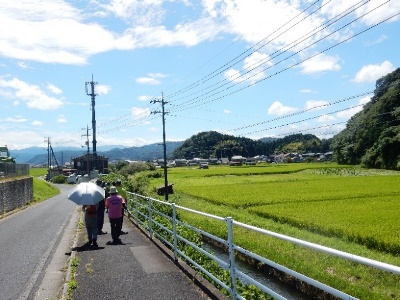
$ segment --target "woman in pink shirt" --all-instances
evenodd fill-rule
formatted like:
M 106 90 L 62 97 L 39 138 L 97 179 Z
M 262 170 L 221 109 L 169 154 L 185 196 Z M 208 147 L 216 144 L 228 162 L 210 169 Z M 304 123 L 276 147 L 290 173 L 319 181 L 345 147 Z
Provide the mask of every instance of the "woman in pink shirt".
M 109 191 L 110 195 L 106 200 L 105 205 L 108 210 L 108 214 L 111 227 L 112 244 L 120 244 L 123 242 L 119 238 L 121 234 L 121 227 L 122 209 L 125 205 L 125 202 L 123 198 L 117 194 L 117 188 L 114 186 L 112 186 Z

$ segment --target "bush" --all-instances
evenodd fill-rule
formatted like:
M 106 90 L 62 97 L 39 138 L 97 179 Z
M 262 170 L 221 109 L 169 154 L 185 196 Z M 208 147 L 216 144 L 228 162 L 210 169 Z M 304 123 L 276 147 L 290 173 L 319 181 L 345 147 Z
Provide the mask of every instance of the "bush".
M 145 172 L 141 173 L 138 173 L 130 178 L 129 185 L 129 191 L 131 192 L 138 193 L 144 195 L 148 193 L 149 186 L 150 184 L 150 180 L 147 173 Z
M 53 184 L 54 183 L 61 184 L 66 183 L 67 180 L 65 176 L 63 175 L 56 175 L 58 176 L 54 176 L 52 179 Z

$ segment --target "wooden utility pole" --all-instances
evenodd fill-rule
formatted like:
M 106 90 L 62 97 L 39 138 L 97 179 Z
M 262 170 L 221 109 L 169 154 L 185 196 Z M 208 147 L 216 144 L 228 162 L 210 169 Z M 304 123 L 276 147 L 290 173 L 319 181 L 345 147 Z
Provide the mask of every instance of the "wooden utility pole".
M 153 111 L 151 112 L 152 114 L 161 113 L 162 117 L 163 133 L 163 150 L 164 170 L 164 184 L 165 194 L 164 192 L 165 197 L 165 201 L 168 201 L 168 196 L 169 192 L 168 181 L 167 162 L 166 147 L 166 139 L 165 120 L 165 116 L 168 112 L 165 112 L 165 106 L 168 102 L 164 101 L 163 93 L 162 92 L 161 100 L 157 100 L 155 99 L 151 100 L 151 103 L 161 103 L 162 110 L 160 111 Z

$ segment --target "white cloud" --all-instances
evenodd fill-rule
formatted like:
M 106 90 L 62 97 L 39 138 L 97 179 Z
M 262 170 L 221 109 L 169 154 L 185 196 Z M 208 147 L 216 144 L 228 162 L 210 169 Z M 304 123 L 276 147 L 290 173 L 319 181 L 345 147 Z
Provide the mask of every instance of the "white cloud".
M 10 130 L 8 131 L 3 131 L 2 134 L 2 139 L 4 142 L 5 140 L 7 145 L 10 150 L 21 149 L 27 148 L 33 146 L 37 146 L 42 144 L 44 145 L 43 139 L 44 135 L 38 134 L 37 132 L 31 131 L 24 131 Z M 23 139 L 20 138 L 23 137 Z
M 224 77 L 230 81 L 235 82 L 240 82 L 240 71 L 233 69 L 229 69 L 224 73 Z
M 327 71 L 337 71 L 341 68 L 339 64 L 338 65 L 339 58 L 337 57 L 329 56 L 323 53 L 305 61 L 300 65 L 302 69 L 301 73 L 308 74 L 317 73 Z
M 384 41 L 389 37 L 386 35 L 381 35 L 380 37 L 373 41 L 369 42 L 366 43 L 367 46 L 371 46 L 382 43 Z
M 293 1 L 289 6 L 286 1 L 273 1 L 253 0 L 250 6 L 248 0 L 237 0 L 235 1 L 209 1 L 205 4 L 205 8 L 208 14 L 216 18 L 223 18 L 227 24 L 230 31 L 237 34 L 246 41 L 252 43 L 260 41 L 266 37 L 265 28 L 276 28 L 276 24 L 282 24 L 282 20 L 289 20 L 300 13 L 301 8 L 297 0 L 296 2 Z M 292 30 L 282 33 L 283 30 L 279 30 L 274 34 L 270 35 L 267 41 L 270 41 L 270 45 L 276 47 L 280 47 L 296 39 L 304 33 L 310 30 L 306 28 L 314 28 L 320 21 L 316 17 L 307 19 L 295 26 Z
M 139 96 L 138 99 L 139 101 L 144 102 L 149 101 L 154 97 L 146 95 L 141 95 L 143 96 Z
M 141 77 L 136 79 L 136 82 L 141 84 L 158 85 L 161 83 L 160 81 L 154 78 L 148 77 Z
M 224 109 L 223 112 L 225 114 L 231 114 L 231 111 L 226 109 Z
M 378 64 L 372 65 L 374 64 L 367 65 L 362 67 L 360 71 L 358 71 L 354 78 L 353 77 L 352 81 L 358 83 L 370 82 L 374 82 L 378 79 L 393 71 L 395 68 L 392 63 L 388 61 L 384 61 L 382 64 Z
M 329 115 L 325 115 L 327 114 L 320 116 L 317 120 L 317 122 L 321 123 L 328 122 L 336 120 L 337 119 L 333 116 Z
M 268 114 L 271 115 L 275 115 L 280 116 L 292 113 L 298 110 L 297 109 L 297 108 L 286 106 L 285 106 L 281 103 L 279 101 L 275 101 L 270 107 L 268 110 Z
M 300 92 L 303 93 L 312 93 L 312 90 L 308 89 L 301 89 Z
M 58 94 L 56 95 L 62 94 L 62 90 L 54 85 L 52 84 L 48 84 L 47 87 L 48 90 L 54 94 Z
M 42 126 L 44 123 L 42 121 L 34 120 L 35 121 L 31 122 L 31 125 L 36 126 Z
M 108 4 L 100 5 L 100 7 L 104 9 L 106 13 L 111 13 L 125 21 L 126 23 L 133 24 L 148 26 L 161 23 L 166 13 L 162 6 L 164 1 L 158 0 L 147 1 L 127 0 L 111 0 Z
M 308 100 L 307 102 L 306 100 L 306 105 L 305 105 L 307 110 L 311 109 L 315 109 L 315 110 L 319 109 L 323 109 L 329 102 L 321 100 Z
M 9 117 L 4 119 L 5 122 L 18 123 L 22 123 L 27 121 L 27 119 L 18 117 L 16 118 Z
M 60 123 L 66 123 L 67 121 L 67 120 L 64 115 L 59 115 L 57 119 L 57 122 Z
M 225 78 L 233 82 L 240 82 L 247 81 L 251 84 L 265 78 L 265 68 L 272 65 L 272 62 L 269 61 L 269 56 L 265 54 L 258 52 L 254 52 L 243 60 L 243 68 L 242 72 L 234 69 L 230 69 L 224 73 Z
M 22 69 L 29 69 L 30 68 L 29 65 L 24 62 L 20 61 L 22 62 L 17 62 L 18 67 L 20 67 Z
M 163 78 L 168 77 L 168 75 L 160 73 L 149 73 L 148 72 L 147 77 L 141 77 L 136 79 L 136 82 L 141 84 L 158 85 L 162 82 L 157 78 Z
M 170 30 L 163 26 L 158 26 L 158 21 L 163 14 L 162 5 L 163 1 L 142 2 L 121 0 L 113 2 L 109 5 L 102 8 L 114 13 L 117 17 L 134 21 L 136 27 L 124 28 L 119 32 L 110 31 L 102 25 L 96 23 L 91 20 L 86 23 L 86 18 L 103 15 L 101 13 L 85 14 L 79 9 L 64 1 L 42 0 L 39 6 L 35 0 L 20 0 L 3 2 L 0 14 L 3 28 L 12 28 L 13 30 L 3 31 L 0 37 L 0 55 L 25 61 L 29 60 L 50 63 L 72 64 L 79 65 L 86 64 L 89 57 L 96 54 L 113 50 L 130 50 L 143 47 L 183 45 L 192 46 L 208 39 L 212 39 L 221 31 L 213 20 L 208 17 L 185 23 L 179 23 L 180 19 Z M 180 1 L 185 5 L 189 5 L 188 1 Z M 133 19 L 131 9 L 135 10 Z M 91 4 L 99 4 L 95 0 Z
M 264 78 L 265 78 L 265 68 L 271 66 L 272 64 L 273 63 L 269 61 L 269 56 L 265 54 L 258 52 L 254 52 L 253 54 L 248 57 L 245 58 L 244 63 L 244 71 L 247 72 L 246 76 L 251 84 L 252 83 L 253 83 Z
M 370 11 L 373 11 L 364 17 L 360 21 L 367 25 L 371 25 L 376 23 L 396 13 L 400 10 L 400 1 L 389 1 L 385 3 L 380 0 L 372 0 L 365 3 L 358 8 L 354 13 L 356 17 L 359 17 Z M 331 2 L 327 0 L 324 0 L 324 4 L 327 4 L 323 8 L 323 13 L 327 14 L 330 18 L 333 17 L 358 3 L 360 1 L 354 0 L 336 0 Z M 398 15 L 396 18 L 392 19 L 392 21 L 399 19 Z M 382 7 L 378 8 L 381 4 L 385 4 Z
M 23 0 L 19 1 L 8 1 L 3 3 L 0 13 L 3 28 L 9 27 L 13 30 L 3 31 L 0 37 L 0 42 L 2 46 L 0 49 L 0 55 L 23 60 L 31 60 L 49 63 L 54 62 L 68 64 L 85 64 L 88 56 L 92 54 L 102 52 L 111 48 L 118 42 L 118 38 L 98 25 L 93 23 L 85 24 L 81 22 L 83 18 L 80 10 L 65 2 L 61 1 L 43 0 L 39 6 L 35 0 Z
M 98 95 L 107 95 L 111 90 L 111 86 L 107 85 L 96 85 L 95 88 L 95 93 Z
M 146 118 L 147 117 L 151 114 L 151 110 L 148 108 L 133 107 L 132 109 L 131 107 L 131 114 L 134 120 L 139 121 Z
M 29 84 L 16 78 L 10 80 L 6 80 L 0 77 L 0 94 L 9 94 L 11 97 L 16 98 L 20 101 L 26 102 L 28 107 L 41 110 L 52 110 L 57 109 L 62 107 L 63 103 L 61 100 L 50 96 L 40 89 L 40 87 L 36 85 Z

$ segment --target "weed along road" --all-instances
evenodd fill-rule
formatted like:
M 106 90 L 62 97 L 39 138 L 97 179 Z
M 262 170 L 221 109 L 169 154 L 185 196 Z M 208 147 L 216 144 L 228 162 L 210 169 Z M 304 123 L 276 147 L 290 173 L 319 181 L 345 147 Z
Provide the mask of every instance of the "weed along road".
M 55 299 L 63 283 L 63 271 L 69 258 L 66 254 L 71 243 L 64 240 L 67 238 L 72 240 L 74 232 L 69 232 L 73 213 L 76 208 L 75 204 L 67 199 L 67 195 L 72 186 L 60 185 L 61 194 L 38 204 L 26 208 L 0 220 L 0 300 L 45 299 Z

